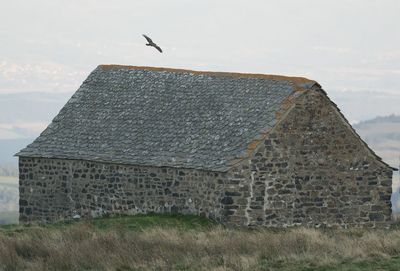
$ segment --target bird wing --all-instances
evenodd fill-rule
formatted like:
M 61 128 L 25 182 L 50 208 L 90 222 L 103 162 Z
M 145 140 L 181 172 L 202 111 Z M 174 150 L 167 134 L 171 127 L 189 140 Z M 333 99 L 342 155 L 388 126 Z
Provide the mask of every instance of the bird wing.
M 150 39 L 152 38 L 150 38 L 144 34 L 141 34 L 144 36 L 148 43 L 152 44 L 154 42 Z
M 161 48 L 157 45 L 155 43 L 154 47 L 161 53 L 163 52 Z

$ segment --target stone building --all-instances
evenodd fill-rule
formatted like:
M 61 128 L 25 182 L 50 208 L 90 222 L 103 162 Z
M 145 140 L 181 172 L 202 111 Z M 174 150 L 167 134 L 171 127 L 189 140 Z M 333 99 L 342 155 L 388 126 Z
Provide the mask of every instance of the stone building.
M 205 216 L 229 225 L 254 225 L 277 226 L 305 225 L 310 226 L 371 226 L 387 223 L 391 218 L 392 168 L 382 161 L 360 138 L 317 82 L 303 78 L 268 75 L 197 71 L 160 68 L 106 65 L 101 65 L 93 71 L 50 124 L 34 142 L 19 152 L 20 188 L 20 221 L 69 219 L 74 216 L 93 217 L 108 214 L 166 213 L 173 212 Z

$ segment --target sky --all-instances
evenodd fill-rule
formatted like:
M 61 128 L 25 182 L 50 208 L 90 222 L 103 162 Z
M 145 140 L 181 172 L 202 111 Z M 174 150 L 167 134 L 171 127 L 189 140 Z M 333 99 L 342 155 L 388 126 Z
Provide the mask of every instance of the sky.
M 308 77 L 319 82 L 351 123 L 389 114 L 400 114 L 400 0 L 282 0 L 278 1 L 264 0 L 167 0 L 113 0 L 38 0 L 32 1 L 12 0 L 0 0 L 0 139 L 33 136 L 37 135 L 52 119 L 92 70 L 100 64 L 124 64 L 128 65 L 172 67 L 202 70 L 276 74 Z M 149 35 L 165 51 L 161 54 L 146 45 L 142 33 Z

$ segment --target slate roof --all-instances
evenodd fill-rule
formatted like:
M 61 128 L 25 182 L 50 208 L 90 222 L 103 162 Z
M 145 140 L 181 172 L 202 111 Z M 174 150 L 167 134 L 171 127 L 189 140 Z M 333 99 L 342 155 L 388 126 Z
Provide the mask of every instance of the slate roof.
M 217 171 L 227 171 L 234 160 L 244 155 L 249 144 L 263 132 L 274 126 L 277 120 L 276 115 L 286 98 L 297 93 L 299 89 L 311 88 L 316 82 L 303 78 L 253 74 L 207 72 L 161 68 L 107 65 L 101 65 L 93 71 L 50 124 L 34 142 L 19 152 L 18 156 L 77 159 L 139 165 L 193 168 Z

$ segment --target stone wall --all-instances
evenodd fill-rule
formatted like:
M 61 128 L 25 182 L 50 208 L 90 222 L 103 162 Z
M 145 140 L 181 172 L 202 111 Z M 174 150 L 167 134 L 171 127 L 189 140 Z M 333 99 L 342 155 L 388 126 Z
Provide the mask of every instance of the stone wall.
M 221 209 L 224 201 L 224 188 L 226 180 L 226 174 L 222 173 L 182 169 L 133 166 L 75 160 L 51 159 L 20 157 L 20 221 L 29 221 L 33 220 L 52 221 L 63 219 L 69 219 L 76 215 L 83 217 L 94 217 L 109 214 L 124 214 L 177 212 L 187 214 L 193 214 L 205 216 L 219 221 L 223 221 Z
M 238 183 L 240 188 L 230 190 L 229 205 L 224 207 L 228 212 L 228 223 L 244 225 L 288 226 L 298 225 L 317 226 L 367 226 L 384 225 L 391 220 L 392 170 L 377 159 L 352 130 L 326 96 L 321 91 L 311 91 L 295 100 L 295 105 L 282 120 L 261 142 L 251 154 L 250 159 L 237 164 L 229 173 L 229 179 Z

